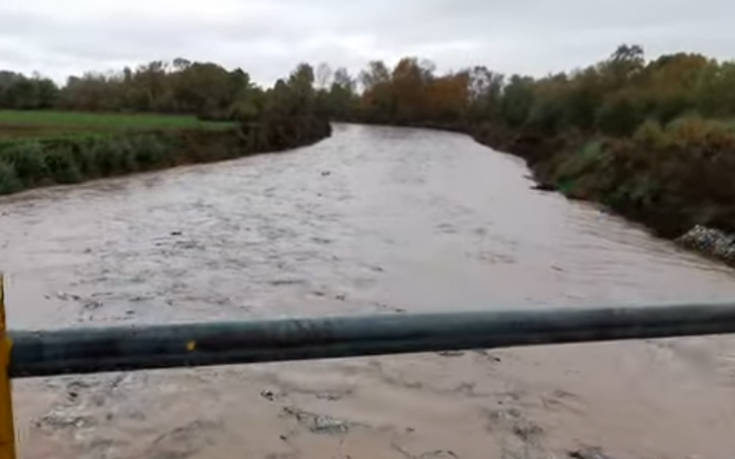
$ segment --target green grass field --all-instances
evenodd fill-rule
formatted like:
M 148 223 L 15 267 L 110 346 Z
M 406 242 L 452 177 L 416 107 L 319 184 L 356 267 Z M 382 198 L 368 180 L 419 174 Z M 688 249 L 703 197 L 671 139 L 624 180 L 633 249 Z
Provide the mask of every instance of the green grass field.
M 228 122 L 201 121 L 192 115 L 129 114 L 37 110 L 33 111 L 0 110 L 0 138 L 30 138 L 57 135 L 85 133 L 94 133 L 127 130 L 173 130 L 182 129 L 227 130 L 235 124 Z

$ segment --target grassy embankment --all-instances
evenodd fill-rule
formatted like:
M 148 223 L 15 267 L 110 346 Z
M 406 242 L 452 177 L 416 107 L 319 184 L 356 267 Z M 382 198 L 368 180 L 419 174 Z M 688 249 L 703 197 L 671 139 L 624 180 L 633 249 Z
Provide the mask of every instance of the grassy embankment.
M 0 114 L 0 194 L 7 194 L 29 188 L 57 184 L 76 183 L 86 180 L 168 167 L 188 163 L 214 161 L 233 158 L 259 152 L 282 149 L 310 143 L 329 135 L 329 126 L 321 121 L 295 119 L 244 126 L 231 122 L 201 121 L 194 116 L 146 114 L 121 114 L 53 111 L 24 111 L 2 110 Z

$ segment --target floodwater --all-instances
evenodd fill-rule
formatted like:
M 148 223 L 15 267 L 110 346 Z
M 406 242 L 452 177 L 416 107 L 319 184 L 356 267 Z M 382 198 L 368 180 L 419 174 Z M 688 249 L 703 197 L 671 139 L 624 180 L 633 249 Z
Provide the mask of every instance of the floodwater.
M 49 328 L 367 313 L 622 304 L 723 300 L 735 297 L 735 272 L 663 241 L 597 207 L 534 190 L 521 160 L 484 148 L 465 135 L 417 129 L 336 125 L 333 137 L 307 148 L 208 165 L 198 165 L 69 187 L 42 189 L 0 199 L 0 267 L 7 275 L 9 325 L 14 329 Z M 523 458 L 601 457 L 624 458 L 733 458 L 735 446 L 735 337 L 691 338 L 410 355 L 17 380 L 14 386 L 16 426 L 22 458 L 101 458 Z

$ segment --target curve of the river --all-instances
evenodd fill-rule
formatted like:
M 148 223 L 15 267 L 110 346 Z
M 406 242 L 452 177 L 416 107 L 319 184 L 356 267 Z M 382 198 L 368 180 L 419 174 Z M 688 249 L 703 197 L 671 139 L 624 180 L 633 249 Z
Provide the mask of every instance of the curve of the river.
M 30 328 L 266 318 L 278 316 L 367 313 L 560 305 L 627 304 L 734 299 L 735 272 L 677 247 L 594 206 L 533 189 L 522 161 L 476 144 L 465 135 L 418 129 L 336 125 L 333 137 L 307 148 L 213 164 L 192 166 L 69 187 L 46 188 L 0 199 L 0 270 L 6 271 L 10 327 Z M 735 337 L 709 337 L 456 353 L 446 353 L 22 380 L 15 383 L 15 405 L 22 457 L 153 458 L 548 458 L 596 447 L 613 458 L 730 458 L 735 448 Z

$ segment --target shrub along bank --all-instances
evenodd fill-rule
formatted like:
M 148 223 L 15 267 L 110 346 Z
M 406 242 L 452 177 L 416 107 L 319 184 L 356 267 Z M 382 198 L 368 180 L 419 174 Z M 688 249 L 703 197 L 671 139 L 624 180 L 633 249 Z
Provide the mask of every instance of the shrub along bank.
M 659 234 L 666 237 L 677 237 L 697 225 L 719 228 L 727 232 L 735 232 L 735 181 L 731 178 L 735 172 L 735 135 L 727 123 L 692 117 L 678 119 L 664 126 L 652 121 L 642 124 L 631 137 L 621 138 L 567 134 L 548 137 L 528 131 L 523 132 L 497 131 L 487 127 L 474 129 L 473 133 L 479 142 L 523 156 L 544 187 L 558 190 L 572 198 L 598 201 L 629 217 L 647 224 Z
M 103 134 L 88 134 L 35 139 L 17 139 L 0 142 L 0 194 L 7 194 L 30 188 L 58 184 L 78 183 L 86 180 L 164 168 L 188 163 L 209 162 L 235 158 L 257 153 L 280 150 L 310 144 L 330 135 L 331 131 L 328 121 L 312 117 L 297 117 L 244 125 L 223 131 L 207 130 L 161 130 Z

